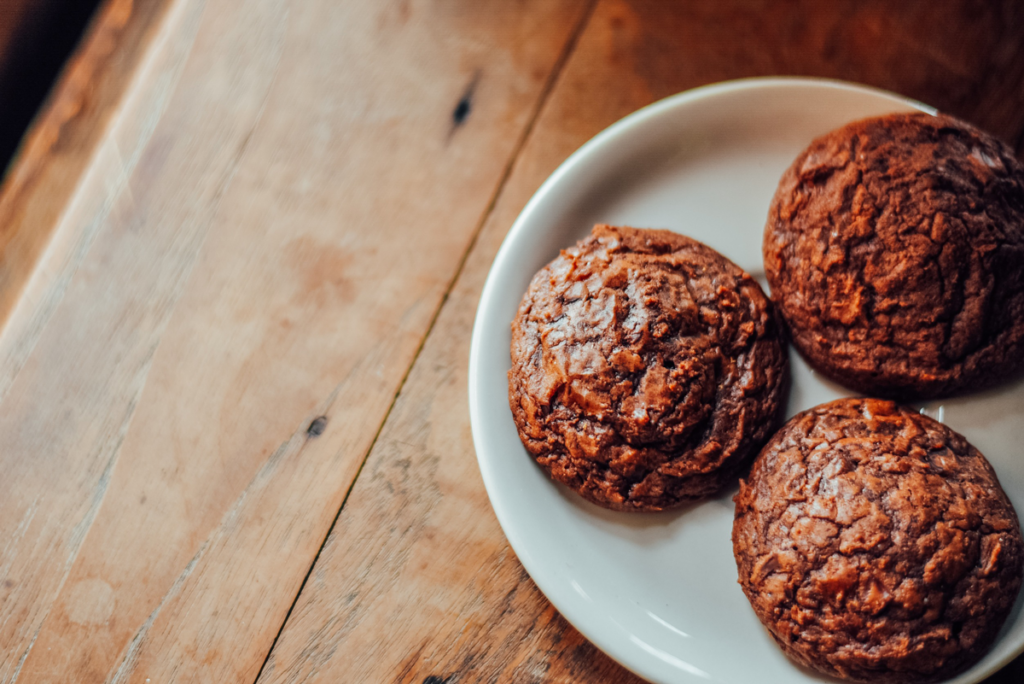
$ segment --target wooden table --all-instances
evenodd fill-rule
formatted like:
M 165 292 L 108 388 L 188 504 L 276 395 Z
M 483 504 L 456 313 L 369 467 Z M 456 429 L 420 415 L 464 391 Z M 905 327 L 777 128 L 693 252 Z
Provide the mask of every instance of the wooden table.
M 832 2 L 585 0 L 398 0 L 378 3 L 331 0 L 108 0 L 27 137 L 0 195 L 0 530 L 0 682 L 529 682 L 637 682 L 573 630 L 535 588 L 507 544 L 489 506 L 474 458 L 467 411 L 467 353 L 477 297 L 500 241 L 529 196 L 566 156 L 605 126 L 649 102 L 703 84 L 747 75 L 804 74 L 849 79 L 893 90 L 968 119 L 1024 149 L 1024 5 L 1017 2 Z M 1024 659 L 988 681 L 1021 682 Z

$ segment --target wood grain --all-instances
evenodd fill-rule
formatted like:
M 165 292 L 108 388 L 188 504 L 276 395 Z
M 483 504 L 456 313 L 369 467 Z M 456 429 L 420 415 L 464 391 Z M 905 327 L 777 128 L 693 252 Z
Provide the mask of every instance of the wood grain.
M 1009 21 L 1020 11 L 1013 3 L 979 6 L 958 2 L 935 14 L 933 4 L 835 3 L 694 2 L 683 5 L 641 1 L 605 0 L 598 4 L 443 308 L 359 477 L 259 680 L 260 684 L 333 681 L 454 682 L 624 682 L 639 681 L 596 651 L 556 613 L 528 579 L 497 526 L 475 467 L 466 400 L 466 362 L 473 316 L 486 273 L 506 231 L 531 194 L 570 152 L 609 123 L 658 98 L 709 82 L 744 76 L 793 73 L 857 80 L 907 94 L 974 121 L 1014 141 L 1024 129 L 1024 39 Z M 989 682 L 1003 684 L 1020 680 L 1020 659 Z
M 37 227 L 55 237 L 21 302 L 20 316 L 13 317 L 0 340 L 0 460 L 5 476 L 1 483 L 0 526 L 9 532 L 0 555 L 3 598 L 0 611 L 0 681 L 16 680 L 62 585 L 106 489 L 112 463 L 145 378 L 156 339 L 179 289 L 199 223 L 157 225 L 144 246 L 133 240 L 133 225 L 115 221 L 97 238 L 95 224 L 105 222 L 113 208 L 104 200 L 110 187 L 121 187 L 119 180 L 145 136 L 137 123 L 111 126 L 90 160 L 68 160 L 69 167 L 83 167 L 81 200 L 63 208 L 63 225 Z M 171 50 L 141 70 L 145 84 L 120 101 L 126 113 L 144 119 L 153 113 L 162 76 L 175 73 L 179 51 Z M 201 189 L 182 187 L 168 192 L 171 204 L 194 191 L 197 207 L 218 188 L 215 183 Z M 27 152 L 25 164 L 40 164 L 42 188 L 52 180 L 50 163 Z M 214 176 L 232 152 L 228 147 L 209 158 Z M 45 203 L 31 188 L 36 181 L 29 177 L 24 186 L 34 202 Z M 123 279 L 112 282 L 102 277 L 110 268 Z M 87 261 L 80 253 L 94 241 Z M 177 218 L 196 218 L 185 210 Z M 21 209 L 41 220 L 31 207 Z M 33 140 L 46 139 L 38 130 Z
M 12 532 L 0 558 L 5 587 L 0 612 L 0 681 L 253 681 L 474 233 L 583 7 L 568 2 L 397 2 L 386 4 L 254 0 L 179 0 L 166 7 L 137 68 L 145 72 L 88 160 L 85 176 L 62 215 L 0 342 L 5 393 L 0 400 L 1 527 Z
M 110 0 L 30 136 L 0 195 L 0 507 L 0 681 L 261 681 L 534 682 L 637 682 L 573 630 L 533 586 L 497 528 L 476 470 L 468 426 L 465 367 L 472 316 L 485 274 L 507 228 L 535 188 L 574 148 L 613 121 L 655 99 L 708 82 L 744 76 L 795 73 L 850 79 L 896 90 L 976 122 L 1022 147 L 1024 127 L 1024 11 L 1018 3 L 818 2 L 602 0 L 592 12 L 587 2 L 405 0 L 376 4 L 323 0 Z M 1021 680 L 1023 660 L 990 680 L 1002 684 Z M 502 180 L 525 132 L 531 131 L 506 183 Z

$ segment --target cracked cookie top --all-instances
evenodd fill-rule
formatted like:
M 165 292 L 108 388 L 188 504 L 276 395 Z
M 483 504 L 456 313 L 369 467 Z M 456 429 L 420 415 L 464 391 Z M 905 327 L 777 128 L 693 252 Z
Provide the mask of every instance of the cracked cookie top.
M 733 539 L 740 583 L 757 615 L 786 653 L 806 665 L 830 675 L 875 682 L 925 682 L 948 677 L 974 662 L 986 651 L 1012 607 L 1021 584 L 1024 545 L 1016 515 L 987 460 L 959 434 L 928 417 L 879 399 L 841 399 L 798 414 L 777 432 L 761 452 L 737 495 Z
M 782 399 L 785 356 L 770 302 L 753 277 L 707 246 L 674 232 L 597 225 L 589 237 L 563 252 L 533 278 L 512 325 L 511 368 L 508 374 L 510 404 L 521 439 L 538 463 L 552 476 L 599 505 L 620 510 L 661 510 L 717 492 L 774 429 Z
M 1009 147 L 990 135 L 951 117 L 919 113 L 891 115 L 855 122 L 815 140 L 784 173 L 771 205 L 764 234 L 763 255 L 773 299 L 790 329 L 793 343 L 814 367 L 840 382 L 865 393 L 901 397 L 933 397 L 981 388 L 1017 371 L 1024 362 L 1024 168 Z

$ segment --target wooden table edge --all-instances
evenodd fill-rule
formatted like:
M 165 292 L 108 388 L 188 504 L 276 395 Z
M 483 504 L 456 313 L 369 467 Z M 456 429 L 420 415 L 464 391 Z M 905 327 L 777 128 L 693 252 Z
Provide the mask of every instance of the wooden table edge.
M 0 332 L 4 329 L 46 251 L 57 236 L 61 222 L 88 173 L 104 140 L 110 136 L 113 123 L 139 82 L 141 67 L 159 42 L 155 40 L 166 23 L 175 0 L 104 0 L 22 139 L 0 184 Z

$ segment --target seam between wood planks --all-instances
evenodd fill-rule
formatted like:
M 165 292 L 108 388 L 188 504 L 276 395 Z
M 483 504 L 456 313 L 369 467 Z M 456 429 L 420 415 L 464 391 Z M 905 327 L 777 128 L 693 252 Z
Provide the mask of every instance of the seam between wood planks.
M 356 472 L 346 491 L 341 504 L 332 521 L 309 567 L 253 681 L 254 684 L 259 681 L 327 543 L 361 474 L 363 469 L 379 438 L 412 370 L 415 366 L 428 339 L 444 307 L 468 260 L 510 177 L 515 164 L 532 133 L 536 123 L 568 60 L 574 51 L 582 34 L 589 22 L 598 0 L 590 0 L 571 31 L 543 86 L 527 122 L 517 140 L 507 163 L 459 261 L 439 303 L 436 308 L 411 360 L 400 381 L 393 397 L 370 444 L 360 462 Z

